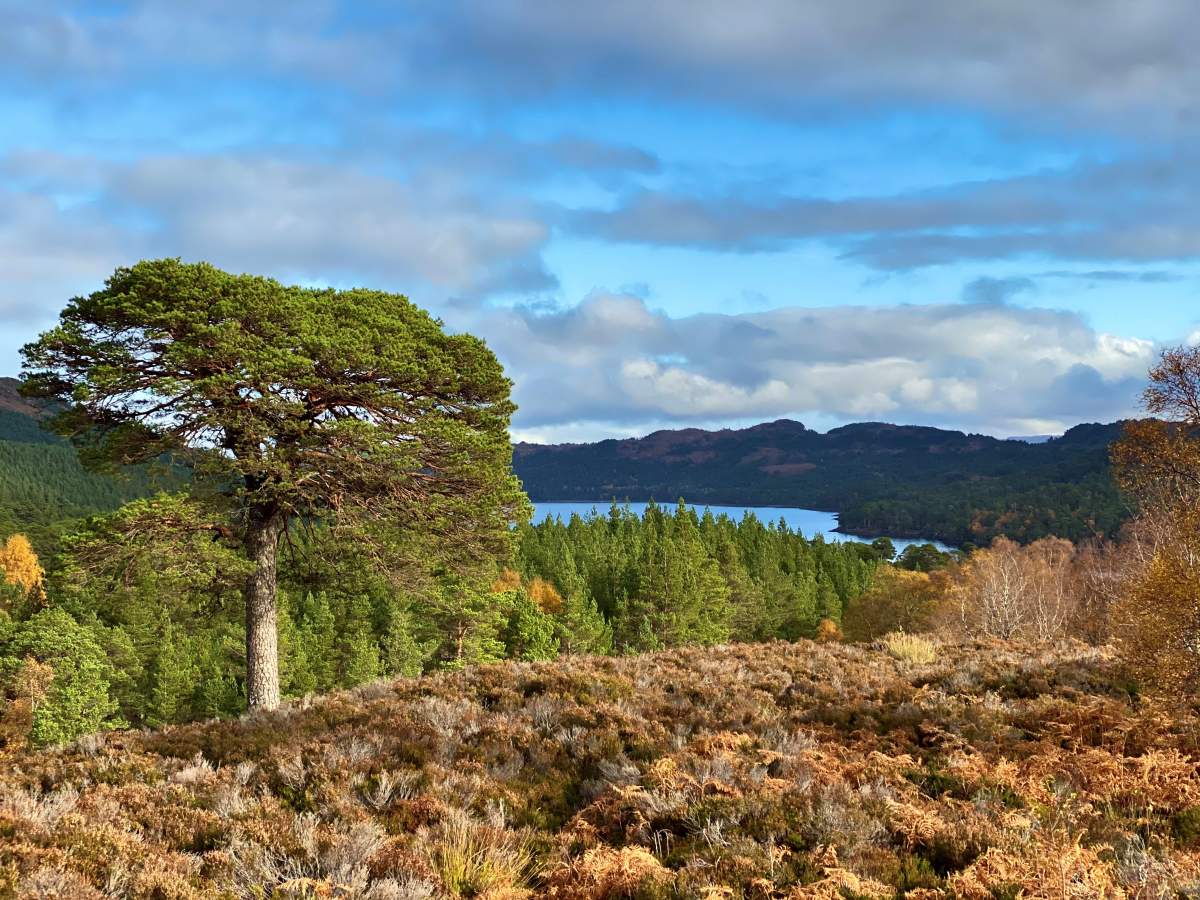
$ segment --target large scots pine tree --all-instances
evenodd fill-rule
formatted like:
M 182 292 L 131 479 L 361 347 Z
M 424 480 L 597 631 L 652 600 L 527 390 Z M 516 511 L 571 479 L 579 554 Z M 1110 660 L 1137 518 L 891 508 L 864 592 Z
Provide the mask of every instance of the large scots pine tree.
M 497 551 L 509 538 L 510 522 L 525 515 L 526 502 L 510 470 L 510 384 L 493 354 L 476 336 L 447 334 L 438 321 L 400 295 L 360 289 L 340 290 L 287 286 L 268 278 L 229 274 L 209 265 L 164 259 L 118 269 L 99 292 L 70 301 L 57 326 L 24 348 L 24 393 L 66 404 L 54 426 L 79 444 L 84 460 L 95 466 L 140 464 L 170 455 L 195 467 L 189 502 L 202 505 L 222 538 L 245 553 L 252 573 L 245 586 L 247 695 L 251 708 L 273 708 L 279 701 L 276 562 L 280 543 L 291 528 L 320 524 L 353 532 L 356 541 L 384 531 L 377 556 L 383 565 L 397 534 L 419 535 L 452 565 Z

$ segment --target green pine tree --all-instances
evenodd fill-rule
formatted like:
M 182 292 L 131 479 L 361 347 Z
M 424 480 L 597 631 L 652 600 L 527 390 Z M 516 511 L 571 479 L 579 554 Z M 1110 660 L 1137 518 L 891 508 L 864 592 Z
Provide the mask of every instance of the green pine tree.
M 509 608 L 503 636 L 506 657 L 529 661 L 553 659 L 558 653 L 555 619 L 541 610 L 522 589 L 501 596 L 506 597 Z
M 37 746 L 60 744 L 99 730 L 124 726 L 118 704 L 109 689 L 115 672 L 95 631 L 80 624 L 66 611 L 52 607 L 39 611 L 11 631 L 0 655 L 0 666 L 7 682 L 30 657 L 51 667 L 53 678 L 46 694 L 34 705 L 30 739 Z
M 403 677 L 414 677 L 421 674 L 427 661 L 437 647 L 433 641 L 422 642 L 417 639 L 412 615 L 407 605 L 400 597 L 391 596 L 384 604 L 384 629 L 381 643 L 381 663 L 385 674 Z
M 504 658 L 505 646 L 500 635 L 504 622 L 503 602 L 486 584 L 459 577 L 446 576 L 440 580 L 428 594 L 423 623 L 431 641 L 436 641 L 435 659 L 440 667 L 454 669 L 473 664 L 496 661 Z
M 819 618 L 826 618 L 840 624 L 842 615 L 842 602 L 832 582 L 822 575 L 817 582 L 817 589 L 816 606 Z
M 338 683 L 337 660 L 335 656 L 337 633 L 335 618 L 327 594 L 323 591 L 315 593 L 306 593 L 296 613 L 296 647 L 303 651 L 302 669 L 298 668 L 296 689 L 302 692 L 332 690 Z
M 164 609 L 158 635 L 158 651 L 148 672 L 149 682 L 149 695 L 145 717 L 147 724 L 155 727 L 185 720 L 191 716 L 190 700 L 198 678 L 189 643 L 185 637 L 178 635 Z
M 356 594 L 343 605 L 342 622 L 339 635 L 339 683 L 346 688 L 379 678 L 383 671 L 379 645 L 373 629 L 373 609 L 368 596 Z
M 585 583 L 577 574 L 573 574 L 566 584 L 561 585 L 563 592 L 563 606 L 557 617 L 557 635 L 560 651 L 565 654 L 607 654 L 613 651 L 613 630 L 600 612 Z
M 111 693 L 118 703 L 122 716 L 129 721 L 137 723 L 144 721 L 145 710 L 144 689 L 147 680 L 143 665 L 133 641 L 124 628 L 118 627 L 100 629 L 98 634 L 107 657 L 113 667 L 111 682 Z
M 195 664 L 197 673 L 197 680 L 191 703 L 195 716 L 201 718 L 213 718 L 237 715 L 245 706 L 245 698 L 233 660 L 240 652 L 245 635 L 241 628 L 229 622 L 217 628 L 208 631 L 194 641 L 197 648 Z

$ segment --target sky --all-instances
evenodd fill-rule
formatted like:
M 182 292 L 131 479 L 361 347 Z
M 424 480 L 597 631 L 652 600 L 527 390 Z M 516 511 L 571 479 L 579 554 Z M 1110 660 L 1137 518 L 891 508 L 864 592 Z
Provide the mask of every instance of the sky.
M 301 284 L 372 287 L 406 294 L 457 330 L 482 335 L 514 381 L 514 438 L 544 442 L 623 437 L 666 427 L 734 427 L 788 416 L 821 430 L 862 419 L 933 425 L 1005 436 L 1060 432 L 1074 424 L 1135 415 L 1146 372 L 1163 347 L 1200 341 L 1200 55 L 1194 52 L 1200 9 L 1192 0 L 1097 0 L 1093 2 L 877 0 L 607 0 L 291 1 L 0 3 L 0 375 L 20 370 L 19 347 L 50 326 L 68 299 L 100 288 L 114 268 L 145 258 L 176 256 Z

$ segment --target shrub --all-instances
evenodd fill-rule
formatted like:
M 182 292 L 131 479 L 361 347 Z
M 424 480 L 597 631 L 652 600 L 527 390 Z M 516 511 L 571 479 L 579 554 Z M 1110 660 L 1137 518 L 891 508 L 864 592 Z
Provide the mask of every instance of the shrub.
M 841 630 L 836 622 L 828 618 L 823 618 L 818 625 L 816 635 L 816 640 L 822 643 L 839 642 L 843 640 L 843 635 Z
M 1176 697 L 1193 695 L 1200 686 L 1200 655 L 1196 650 L 1200 636 L 1200 617 L 1196 610 L 1196 597 L 1200 595 L 1200 569 L 1193 564 L 1200 542 L 1191 534 L 1185 534 L 1158 551 L 1144 575 L 1132 584 L 1127 596 L 1119 601 L 1114 612 L 1114 632 L 1130 670 L 1147 687 Z
M 892 631 L 920 631 L 928 629 L 945 597 L 945 577 L 934 578 L 923 572 L 906 570 L 890 566 L 881 566 L 876 572 L 871 586 L 865 593 L 851 601 L 843 616 L 842 625 L 848 638 L 853 641 L 872 641 Z

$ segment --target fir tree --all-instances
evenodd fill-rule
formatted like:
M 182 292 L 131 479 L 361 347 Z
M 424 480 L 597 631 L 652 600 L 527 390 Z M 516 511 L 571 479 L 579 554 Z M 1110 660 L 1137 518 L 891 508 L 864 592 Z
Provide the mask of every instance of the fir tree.
M 164 610 L 158 633 L 158 651 L 150 668 L 151 684 L 145 719 L 150 726 L 157 726 L 181 721 L 191 716 L 190 700 L 196 684 L 198 673 L 194 664 L 187 639 L 177 634 L 175 627 Z
M 118 626 L 110 628 L 101 628 L 98 635 L 105 653 L 113 668 L 110 687 L 111 693 L 118 704 L 122 715 L 127 720 L 139 723 L 144 721 L 146 706 L 145 701 L 146 693 L 145 688 L 149 683 L 142 660 L 131 638 L 124 628 Z
M 506 657 L 530 661 L 552 659 L 557 655 L 558 649 L 555 620 L 538 606 L 523 589 L 500 595 L 506 598 L 508 607 L 507 621 L 503 636 Z
M 240 635 L 234 636 L 224 630 L 213 635 L 205 644 L 195 663 L 197 679 L 191 701 L 194 714 L 200 718 L 212 718 L 235 715 L 244 707 L 245 699 L 243 692 L 229 662 L 230 652 L 229 644 L 236 642 Z
M 840 623 L 842 614 L 842 602 L 831 580 L 822 573 L 817 582 L 816 608 L 818 617 L 822 619 L 828 619 L 836 623 Z
M 342 622 L 339 637 L 339 684 L 345 687 L 354 686 L 379 678 L 382 673 L 382 666 L 379 649 L 372 624 L 373 613 L 369 598 L 363 595 L 355 595 L 344 604 Z
M 573 570 L 563 585 L 564 596 L 561 610 L 557 618 L 556 628 L 560 650 L 563 654 L 607 654 L 613 650 L 613 630 L 600 612 L 581 577 Z
M 334 653 L 337 635 L 334 614 L 327 595 L 324 591 L 306 594 L 296 614 L 297 647 L 303 652 L 303 670 L 299 678 L 306 690 L 329 691 L 336 685 L 338 680 L 337 664 Z
M 413 623 L 413 617 L 406 603 L 400 598 L 393 595 L 384 603 L 384 623 L 381 644 L 381 663 L 386 674 L 404 677 L 413 677 L 420 674 L 426 662 L 437 647 L 433 641 L 422 642 L 417 640 Z

